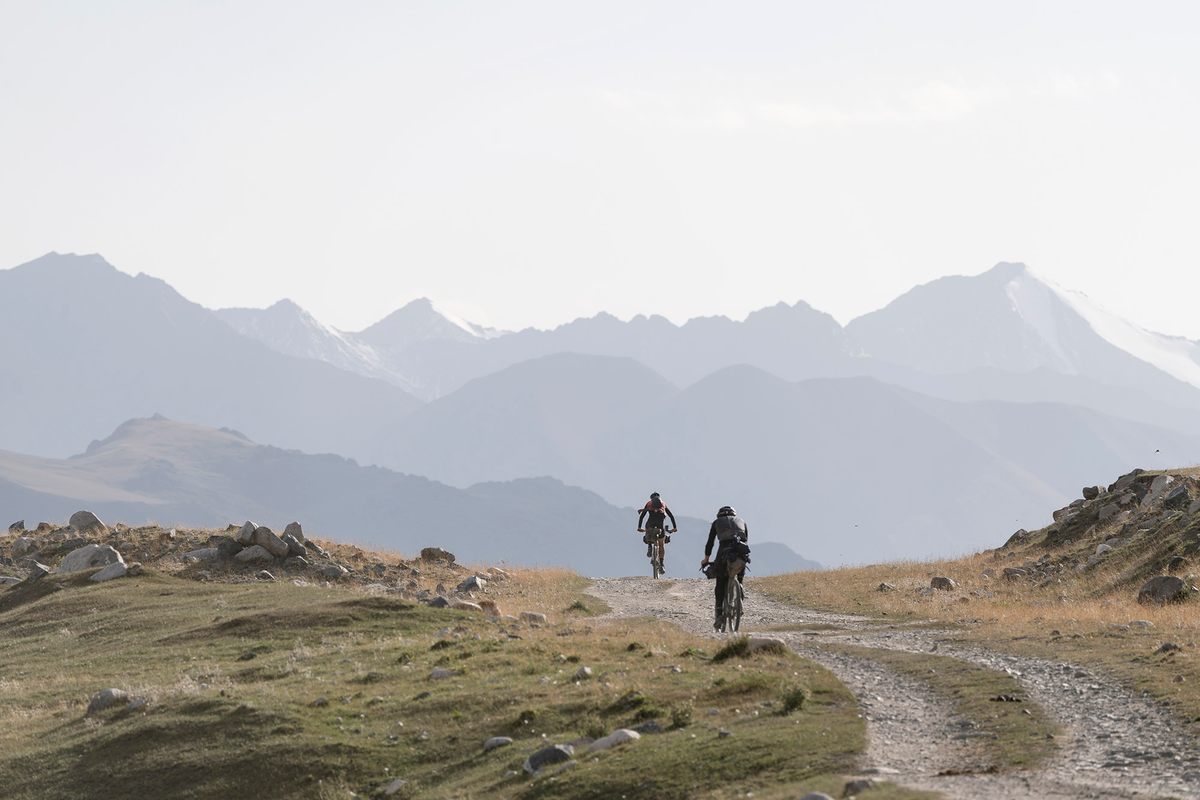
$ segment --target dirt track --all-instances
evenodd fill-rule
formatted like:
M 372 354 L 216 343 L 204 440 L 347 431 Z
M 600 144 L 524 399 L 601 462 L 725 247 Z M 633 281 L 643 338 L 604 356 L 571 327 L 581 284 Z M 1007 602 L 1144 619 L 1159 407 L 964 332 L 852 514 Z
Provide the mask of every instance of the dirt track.
M 829 630 L 769 634 L 830 669 L 857 694 L 868 724 L 869 744 L 860 771 L 909 786 L 939 791 L 952 798 L 1007 798 L 1057 800 L 1200 797 L 1200 743 L 1189 737 L 1158 702 L 1130 691 L 1103 676 L 1070 664 L 989 652 L 962 643 L 952 630 L 884 624 L 865 618 L 819 612 L 773 602 L 753 592 L 753 581 L 746 581 L 749 594 L 742 632 L 786 624 L 823 624 Z M 1056 755 L 1039 769 L 991 774 L 941 775 L 979 763 L 978 750 L 987 741 L 972 736 L 972 723 L 955 717 L 934 690 L 875 661 L 831 652 L 821 646 L 823 642 L 914 652 L 931 652 L 1010 672 L 1063 729 Z M 648 578 L 598 579 L 590 591 L 612 606 L 614 617 L 656 616 L 698 634 L 712 636 L 712 584 L 703 580 L 652 580 Z

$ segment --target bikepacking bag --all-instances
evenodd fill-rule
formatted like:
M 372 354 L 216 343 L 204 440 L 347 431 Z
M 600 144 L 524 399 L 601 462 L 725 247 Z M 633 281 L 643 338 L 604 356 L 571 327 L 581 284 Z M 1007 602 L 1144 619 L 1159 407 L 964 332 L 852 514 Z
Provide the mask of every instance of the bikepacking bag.
M 712 580 L 718 578 L 718 565 L 716 562 L 712 562 L 704 567 L 703 571 L 707 579 Z
M 736 540 L 724 548 L 727 554 L 726 556 L 730 561 L 736 558 L 742 560 L 747 564 L 751 563 L 750 553 L 750 549 L 747 543 L 739 540 Z

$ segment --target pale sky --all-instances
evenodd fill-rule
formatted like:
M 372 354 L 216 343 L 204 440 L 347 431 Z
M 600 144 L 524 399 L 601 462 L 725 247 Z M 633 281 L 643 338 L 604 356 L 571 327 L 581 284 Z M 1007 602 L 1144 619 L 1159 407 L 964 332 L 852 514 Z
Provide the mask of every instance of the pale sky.
M 999 260 L 1019 261 L 1153 330 L 1200 337 L 1200 5 L 1192 3 L 1004 2 L 560 2 L 22 2 L 0 0 L 0 268 L 51 251 L 100 252 L 125 272 L 155 274 L 204 306 L 264 306 L 286 295 L 337 327 L 355 331 L 418 295 L 478 322 L 506 327 L 547 326 L 591 313 L 740 316 L 752 308 L 801 298 L 845 321 L 941 274 L 979 273 Z

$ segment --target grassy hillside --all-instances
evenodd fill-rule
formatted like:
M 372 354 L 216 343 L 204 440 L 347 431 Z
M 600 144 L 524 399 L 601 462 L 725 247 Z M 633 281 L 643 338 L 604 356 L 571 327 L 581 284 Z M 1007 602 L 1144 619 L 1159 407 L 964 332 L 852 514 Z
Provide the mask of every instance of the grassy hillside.
M 826 671 L 789 653 L 712 661 L 705 641 L 652 621 L 597 621 L 598 601 L 581 594 L 586 584 L 570 573 L 529 571 L 490 585 L 485 594 L 505 612 L 538 611 L 548 614 L 546 625 L 426 605 L 364 587 L 300 581 L 230 582 L 153 572 L 96 585 L 83 573 L 45 578 L 0 590 L 0 779 L 7 798 L 226 797 L 347 798 L 377 796 L 395 779 L 407 781 L 392 797 L 618 797 L 791 797 L 813 788 L 837 793 L 864 745 L 864 729 L 853 696 Z M 547 744 L 577 743 L 573 769 L 531 779 L 521 768 L 526 757 Z M 652 722 L 663 730 L 612 750 L 586 755 L 586 741 L 618 729 Z M 89 698 L 109 686 L 122 689 L 146 705 L 88 714 Z M 512 736 L 513 744 L 484 753 L 483 743 L 492 736 Z M 924 796 L 884 786 L 874 798 Z

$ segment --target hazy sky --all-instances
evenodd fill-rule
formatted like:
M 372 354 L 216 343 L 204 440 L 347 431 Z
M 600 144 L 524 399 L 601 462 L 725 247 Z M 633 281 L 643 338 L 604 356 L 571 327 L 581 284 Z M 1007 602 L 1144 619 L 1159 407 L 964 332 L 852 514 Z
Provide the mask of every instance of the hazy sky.
M 287 295 L 333 325 L 356 330 L 417 295 L 481 322 L 510 327 L 548 325 L 592 312 L 739 315 L 754 307 L 802 298 L 845 321 L 943 273 L 978 273 L 1000 260 L 1019 260 L 1149 327 L 1200 339 L 1200 6 L 1194 3 L 846 2 L 295 2 L 0 2 L 0 267 L 53 251 L 101 252 L 124 271 L 153 273 L 204 305 L 265 305 Z

